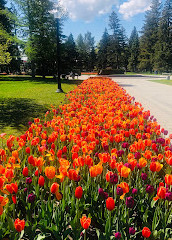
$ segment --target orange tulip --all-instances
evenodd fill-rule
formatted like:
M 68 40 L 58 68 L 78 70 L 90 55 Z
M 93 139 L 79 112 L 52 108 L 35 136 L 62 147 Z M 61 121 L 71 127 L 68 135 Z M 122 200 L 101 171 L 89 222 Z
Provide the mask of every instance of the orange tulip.
M 167 174 L 165 176 L 165 183 L 168 185 L 172 185 L 172 173 L 171 175 Z
M 147 165 L 147 160 L 144 158 L 140 158 L 139 161 L 139 166 L 143 168 L 144 167 Z
M 127 178 L 129 174 L 131 171 L 131 169 L 125 166 L 124 165 L 121 169 L 120 173 L 121 177 Z
M 129 185 L 125 182 L 122 182 L 116 186 L 119 187 L 123 189 L 123 195 L 119 197 L 121 198 L 119 199 L 123 199 L 125 195 L 125 194 L 129 192 Z
M 55 171 L 56 173 L 55 167 L 51 166 L 50 167 L 46 167 L 45 170 L 45 175 L 46 175 L 48 179 L 53 179 L 55 176 Z
M 1 216 L 3 212 L 3 208 L 9 201 L 9 199 L 8 198 L 4 198 L 4 197 L 0 195 L 0 214 Z
M 160 186 L 157 191 L 157 196 L 152 199 L 155 200 L 155 201 L 159 199 L 159 198 L 164 199 L 165 199 L 166 189 L 165 187 L 161 186 Z
M 88 229 L 91 223 L 91 218 L 88 217 L 87 219 L 86 214 L 85 216 L 84 214 L 80 220 L 81 225 L 84 229 Z

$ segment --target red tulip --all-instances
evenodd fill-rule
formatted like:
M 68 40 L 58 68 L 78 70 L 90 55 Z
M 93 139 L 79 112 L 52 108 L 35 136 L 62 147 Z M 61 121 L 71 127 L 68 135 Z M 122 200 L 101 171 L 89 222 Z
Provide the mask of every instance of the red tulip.
M 81 186 L 78 186 L 75 191 L 75 197 L 79 199 L 82 197 L 83 191 Z
M 113 210 L 115 206 L 115 202 L 113 198 L 112 197 L 108 197 L 106 201 L 106 208 L 110 211 L 112 211 Z
M 14 223 L 15 228 L 18 232 L 22 232 L 20 231 L 24 230 L 25 224 L 25 220 L 21 220 L 18 218 L 17 218 Z
M 23 168 L 23 172 L 22 172 L 24 177 L 27 177 L 28 175 L 28 169 L 29 168 L 25 167 Z
M 148 227 L 144 227 L 142 231 L 142 236 L 146 238 L 149 238 L 151 234 L 151 232 L 149 228 Z
M 45 180 L 43 176 L 40 176 L 38 182 L 39 186 L 43 187 L 45 182 Z

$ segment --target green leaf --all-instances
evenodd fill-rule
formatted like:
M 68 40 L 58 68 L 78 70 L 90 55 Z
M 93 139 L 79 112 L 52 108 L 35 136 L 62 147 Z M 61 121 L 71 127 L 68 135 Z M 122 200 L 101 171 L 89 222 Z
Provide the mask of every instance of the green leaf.
M 96 228 L 96 233 L 99 240 L 100 234 L 100 233 L 99 229 Z
M 152 200 L 151 203 L 151 207 L 152 209 L 155 205 L 157 201 Z
M 42 235 L 40 234 L 34 239 L 37 240 L 41 240 L 46 238 L 46 235 Z
M 24 230 L 22 230 L 20 235 L 19 240 L 22 239 L 22 238 L 24 234 Z

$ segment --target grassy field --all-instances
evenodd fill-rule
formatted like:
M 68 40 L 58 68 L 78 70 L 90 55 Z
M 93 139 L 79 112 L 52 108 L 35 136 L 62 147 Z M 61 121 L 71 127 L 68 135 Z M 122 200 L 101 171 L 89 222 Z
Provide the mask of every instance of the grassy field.
M 33 79 L 29 76 L 0 76 L 0 133 L 6 132 L 9 136 L 10 134 L 18 136 L 23 133 L 28 127 L 28 122 L 37 117 L 43 118 L 46 111 L 50 108 L 51 104 L 57 106 L 63 102 L 66 93 L 74 89 L 81 81 L 75 80 L 62 81 L 62 88 L 65 93 L 56 93 L 57 83 L 52 78 L 48 78 L 44 79 L 37 77 Z
M 172 85 L 172 80 L 167 80 L 164 79 L 160 80 L 152 80 L 152 82 L 156 82 L 161 84 Z
M 138 74 L 145 75 L 160 75 L 162 74 L 157 74 L 149 72 L 137 72 L 139 73 L 133 72 L 127 72 L 124 74 L 129 75 L 140 75 Z

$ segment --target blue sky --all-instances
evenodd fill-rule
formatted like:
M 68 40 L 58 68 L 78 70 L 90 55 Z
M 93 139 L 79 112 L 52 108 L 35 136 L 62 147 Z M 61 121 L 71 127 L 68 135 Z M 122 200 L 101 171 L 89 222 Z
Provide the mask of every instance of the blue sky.
M 121 24 L 126 30 L 127 37 L 129 37 L 135 25 L 138 31 L 140 31 L 144 23 L 145 12 L 150 9 L 151 1 L 153 0 L 50 0 L 56 3 L 60 3 L 64 9 L 68 12 L 68 19 L 64 23 L 63 29 L 63 33 L 67 36 L 72 33 L 75 40 L 80 33 L 83 35 L 89 30 L 95 38 L 96 43 L 99 42 L 103 34 L 105 27 L 107 28 L 109 33 L 111 33 L 109 26 L 109 16 L 113 10 L 118 14 Z M 14 0 L 7 0 L 8 5 Z M 164 4 L 165 0 L 159 0 Z
M 104 31 L 105 26 L 110 34 L 110 30 L 108 25 L 110 13 L 114 10 L 118 14 L 121 24 L 126 30 L 127 36 L 129 37 L 135 25 L 139 32 L 143 26 L 144 20 L 145 11 L 149 10 L 151 4 L 151 0 L 60 0 L 61 4 L 66 10 L 69 16 L 67 21 L 64 22 L 63 30 L 64 34 L 68 35 L 72 33 L 75 39 L 76 39 L 80 32 L 83 36 L 89 30 L 95 38 L 96 42 L 100 40 Z M 166 0 L 162 0 L 163 4 Z

